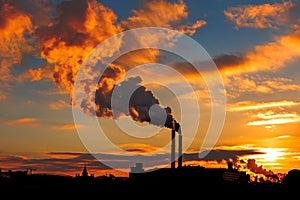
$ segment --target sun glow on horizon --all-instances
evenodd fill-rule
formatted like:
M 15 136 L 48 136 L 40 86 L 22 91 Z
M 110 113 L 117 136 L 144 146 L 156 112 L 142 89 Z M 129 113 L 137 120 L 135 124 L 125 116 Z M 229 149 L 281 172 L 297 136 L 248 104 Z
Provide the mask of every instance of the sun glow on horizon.
M 262 154 L 262 159 L 266 162 L 274 162 L 280 159 L 284 159 L 283 156 L 285 155 L 284 150 L 287 150 L 284 148 L 261 148 L 260 150 L 261 152 L 265 152 L 265 154 Z

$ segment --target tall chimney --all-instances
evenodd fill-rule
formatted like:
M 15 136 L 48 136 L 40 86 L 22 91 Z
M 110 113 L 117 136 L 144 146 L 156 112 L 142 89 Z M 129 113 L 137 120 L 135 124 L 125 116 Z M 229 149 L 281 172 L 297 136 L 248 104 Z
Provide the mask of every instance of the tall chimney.
M 171 134 L 171 168 L 174 169 L 175 169 L 175 130 L 173 127 Z
M 180 131 L 178 133 L 178 168 L 181 168 L 182 166 L 182 135 Z

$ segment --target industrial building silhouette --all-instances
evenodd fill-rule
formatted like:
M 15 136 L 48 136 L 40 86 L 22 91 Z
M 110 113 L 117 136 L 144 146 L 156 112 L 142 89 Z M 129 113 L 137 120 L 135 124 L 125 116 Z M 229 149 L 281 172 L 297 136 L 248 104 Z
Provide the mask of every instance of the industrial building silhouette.
M 186 194 L 194 192 L 199 192 L 203 193 L 213 190 L 214 197 L 226 194 L 242 193 L 247 195 L 247 197 L 255 197 L 262 194 L 267 194 L 271 197 L 278 197 L 278 195 L 283 195 L 288 196 L 299 190 L 300 170 L 293 169 L 287 178 L 281 183 L 262 183 L 250 182 L 250 176 L 245 172 L 235 169 L 232 162 L 227 162 L 227 168 L 206 168 L 202 166 L 197 166 L 183 165 L 182 142 L 182 136 L 179 127 L 171 129 L 171 149 L 170 158 L 171 162 L 169 168 L 157 168 L 145 170 L 142 163 L 136 163 L 135 166 L 131 166 L 127 177 L 118 177 L 111 174 L 107 174 L 103 176 L 94 176 L 94 174 L 88 172 L 88 166 L 84 163 L 81 173 L 76 173 L 75 176 L 67 176 L 44 174 L 36 174 L 31 172 L 36 169 L 19 170 L 15 171 L 12 170 L 4 171 L 0 169 L 0 194 L 13 196 L 15 195 L 19 197 L 20 193 L 24 197 L 29 193 L 31 198 L 33 194 L 47 194 L 47 197 L 55 197 L 59 194 L 68 197 L 77 197 L 80 195 L 94 197 L 94 194 L 111 195 L 118 195 L 116 194 L 129 195 L 140 193 L 150 195 L 161 193 L 176 197 L 178 196 L 178 192 Z M 178 157 L 175 161 L 175 137 L 176 131 L 178 134 Z
M 87 165 L 83 166 L 81 174 L 78 173 L 73 176 L 67 176 L 29 173 L 29 170 L 21 171 L 0 171 L 0 194 L 13 196 L 22 194 L 23 197 L 29 194 L 40 193 L 47 194 L 48 197 L 55 196 L 59 194 L 67 195 L 69 197 L 77 197 L 78 195 L 91 196 L 98 193 L 109 195 L 115 194 L 130 195 L 137 192 L 151 195 L 151 192 L 158 192 L 163 194 L 169 192 L 174 193 L 170 196 L 176 196 L 177 191 L 186 193 L 195 192 L 199 192 L 203 193 L 208 191 L 215 190 L 217 195 L 223 195 L 226 193 L 232 193 L 242 192 L 248 195 L 254 195 L 269 194 L 269 196 L 283 195 L 289 195 L 298 190 L 300 175 L 300 170 L 292 170 L 288 178 L 281 183 L 254 183 L 249 181 L 249 175 L 232 168 L 232 163 L 228 162 L 228 168 L 207 168 L 200 166 L 178 166 L 175 168 L 163 168 L 149 171 L 143 169 L 143 163 L 138 163 L 132 167 L 128 177 L 118 177 L 111 174 L 107 174 L 102 176 L 96 176 L 89 174 Z M 168 188 L 174 188 L 169 191 Z

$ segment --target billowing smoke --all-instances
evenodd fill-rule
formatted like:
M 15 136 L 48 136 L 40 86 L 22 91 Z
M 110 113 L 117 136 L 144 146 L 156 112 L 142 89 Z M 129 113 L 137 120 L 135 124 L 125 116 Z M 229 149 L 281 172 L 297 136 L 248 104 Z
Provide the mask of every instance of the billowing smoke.
M 57 5 L 56 10 L 56 16 L 48 26 L 41 27 L 36 31 L 41 43 L 41 57 L 45 58 L 48 63 L 54 64 L 53 77 L 53 81 L 60 87 L 62 87 L 69 91 L 72 100 L 72 93 L 74 82 L 76 78 L 76 75 L 83 61 L 95 46 L 107 38 L 121 31 L 120 27 L 115 24 L 117 17 L 112 10 L 95 1 L 79 0 L 75 1 L 64 1 Z M 108 49 L 102 54 L 107 54 L 114 50 L 112 49 Z
M 275 173 L 271 170 L 264 169 L 262 165 L 259 166 L 259 164 L 258 166 L 255 159 L 248 159 L 247 164 L 247 168 L 251 171 L 257 174 L 262 174 L 266 176 L 271 175 L 272 175 Z
M 95 94 L 95 100 L 96 108 L 95 112 L 98 117 L 106 117 L 117 118 L 121 116 L 130 116 L 134 120 L 140 122 L 147 122 L 153 125 L 162 127 L 173 128 L 177 131 L 179 130 L 179 123 L 173 118 L 171 107 L 162 107 L 158 98 L 156 98 L 152 91 L 147 89 L 146 87 L 142 85 L 142 79 L 139 77 L 131 77 L 117 84 L 117 82 L 125 72 L 119 67 L 115 65 L 110 65 L 105 71 L 100 79 L 98 84 L 98 88 Z M 112 109 L 112 95 L 116 88 L 115 100 L 116 103 Z M 129 101 L 126 101 L 126 96 L 130 95 Z
M 64 88 L 70 92 L 71 102 L 73 88 L 77 73 L 82 63 L 91 51 L 100 43 L 106 39 L 116 34 L 128 29 L 149 26 L 159 26 L 169 28 L 173 27 L 183 32 L 194 33 L 196 29 L 200 28 L 206 22 L 199 23 L 199 20 L 194 24 L 183 26 L 179 23 L 189 15 L 186 9 L 186 5 L 181 1 L 177 3 L 172 3 L 162 0 L 156 0 L 147 2 L 141 9 L 132 11 L 132 15 L 128 19 L 124 19 L 118 23 L 117 16 L 113 10 L 94 0 L 72 0 L 59 3 L 56 7 L 55 15 L 47 25 L 38 27 L 35 32 L 41 43 L 41 57 L 46 59 L 47 62 L 54 65 L 53 70 L 53 81 L 60 87 Z M 136 52 L 130 55 L 124 60 L 122 60 L 122 64 L 134 66 L 142 63 L 152 63 L 156 61 L 156 58 L 159 53 L 158 50 L 151 50 L 151 52 L 147 49 L 144 51 Z M 115 41 L 116 43 L 109 48 L 101 49 L 101 55 L 108 56 L 119 50 L 122 44 L 121 39 Z M 165 8 L 172 11 L 166 13 Z

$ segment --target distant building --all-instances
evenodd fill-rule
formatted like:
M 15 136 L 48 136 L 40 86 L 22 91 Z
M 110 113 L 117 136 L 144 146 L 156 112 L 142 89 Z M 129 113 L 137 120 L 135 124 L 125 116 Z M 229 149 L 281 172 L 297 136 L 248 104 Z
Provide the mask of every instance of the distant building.
M 27 170 L 17 170 L 15 171 L 11 170 L 5 171 L 5 172 L 0 169 L 0 177 L 5 178 L 17 178 L 24 177 L 28 175 L 29 175 Z
M 80 176 L 80 174 L 76 174 L 75 178 L 76 177 L 78 179 L 85 179 L 83 180 L 88 179 L 94 179 L 94 174 L 90 174 L 90 176 L 87 170 L 86 164 L 85 163 L 81 174 Z
M 144 171 L 144 173 L 136 173 L 141 171 L 141 165 L 137 165 L 136 167 L 131 167 L 131 171 L 129 174 L 129 180 L 137 184 L 142 183 L 157 183 L 162 184 L 187 183 L 193 180 L 197 180 L 197 184 L 210 184 L 243 183 L 249 183 L 250 179 L 249 175 L 244 172 L 239 171 L 236 169 L 234 169 L 232 163 L 228 163 L 228 168 L 207 168 L 200 166 L 183 166 L 179 168 L 165 168 L 154 170 Z
M 144 172 L 143 165 L 143 163 L 136 163 L 136 166 L 132 167 L 130 167 L 130 173 L 140 173 Z

